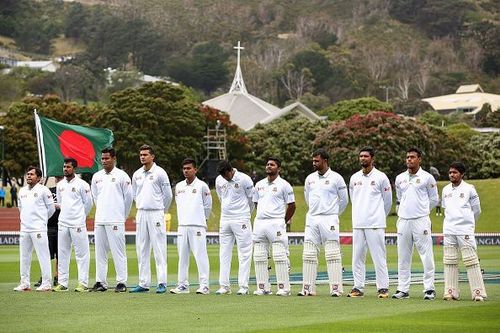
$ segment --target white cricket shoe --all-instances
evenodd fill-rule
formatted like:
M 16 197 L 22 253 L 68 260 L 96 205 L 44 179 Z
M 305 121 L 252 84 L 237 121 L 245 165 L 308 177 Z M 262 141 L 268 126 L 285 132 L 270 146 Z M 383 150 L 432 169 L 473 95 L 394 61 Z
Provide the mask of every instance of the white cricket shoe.
M 170 293 L 175 294 L 188 294 L 189 292 L 189 288 L 187 286 L 181 285 L 179 285 L 174 288 L 170 290 Z
M 278 291 L 276 293 L 277 296 L 290 296 L 291 294 L 292 293 L 288 290 L 282 289 L 278 289 Z
M 304 289 L 300 291 L 297 295 L 298 296 L 315 296 L 316 294 L 317 293 L 313 292 Z
M 210 291 L 208 287 L 206 286 L 202 286 L 204 287 L 201 287 L 196 290 L 196 294 L 201 294 L 206 295 L 210 294 Z
M 221 295 L 228 294 L 226 295 L 232 294 L 232 292 L 229 286 L 222 286 L 215 292 L 217 295 Z
M 451 293 L 446 293 L 445 295 L 444 293 L 443 300 L 449 301 L 454 300 L 459 300 L 459 295 Z
M 342 292 L 341 292 L 337 290 L 334 290 L 330 293 L 331 297 L 340 297 L 342 296 Z
M 20 292 L 31 291 L 31 289 L 29 285 L 25 285 L 21 284 L 21 285 L 16 286 L 18 287 L 13 288 L 13 292 L 14 291 Z
M 249 292 L 248 288 L 242 287 L 237 291 L 237 295 L 248 295 L 249 293 Z
M 436 295 L 434 290 L 428 290 L 426 291 L 425 291 L 423 299 L 426 300 L 433 300 L 435 299 L 435 295 Z
M 482 302 L 484 301 L 484 297 L 480 295 L 475 295 L 473 299 L 473 301 Z
M 45 286 L 42 285 L 37 288 L 36 289 L 37 292 L 47 292 L 52 291 L 52 287 L 50 285 L 46 286 Z
M 261 296 L 266 295 L 272 295 L 272 291 L 263 289 L 257 289 L 257 290 L 253 292 L 253 295 Z

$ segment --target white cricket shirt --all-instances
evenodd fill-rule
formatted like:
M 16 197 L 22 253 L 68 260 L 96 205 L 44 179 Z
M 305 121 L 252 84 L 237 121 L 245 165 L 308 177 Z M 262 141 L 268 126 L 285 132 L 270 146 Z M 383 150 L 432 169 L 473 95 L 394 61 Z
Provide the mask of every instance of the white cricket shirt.
M 459 186 L 455 187 L 451 183 L 445 186 L 442 191 L 442 206 L 445 210 L 444 214 L 443 233 L 446 235 L 470 235 L 474 233 L 475 225 L 475 215 L 478 216 L 481 210 L 479 197 L 473 185 L 469 184 L 462 180 Z
M 147 172 L 143 167 L 139 169 L 133 174 L 132 183 L 133 193 L 137 209 L 148 210 L 162 210 L 167 213 L 172 200 L 172 191 L 168 175 L 167 175 L 166 171 L 155 163 L 152 166 Z
M 90 191 L 90 186 L 83 180 L 75 176 L 75 177 L 68 182 L 66 177 L 57 184 L 57 201 L 60 205 L 61 210 L 59 217 L 59 225 L 67 227 L 82 227 L 86 226 L 86 218 L 93 205 L 92 197 Z
M 256 219 L 284 219 L 286 212 L 288 203 L 294 203 L 295 199 L 292 186 L 278 175 L 274 181 L 270 182 L 265 178 L 260 181 L 256 184 L 253 196 L 253 202 L 257 203 Z
M 304 188 L 305 201 L 309 208 L 307 215 L 308 214 L 313 216 L 318 215 L 340 215 L 345 209 L 348 203 L 348 199 L 347 188 L 344 179 L 338 173 L 328 169 L 322 176 L 317 172 L 312 173 L 306 178 Z
M 21 227 L 20 232 L 47 232 L 47 225 L 48 219 L 52 216 L 55 211 L 55 207 L 51 191 L 46 187 L 40 184 L 37 184 L 30 189 L 28 185 L 20 189 L 18 197 L 18 204 L 20 212 Z
M 234 174 L 232 179 L 228 181 L 220 175 L 217 177 L 215 182 L 217 195 L 221 203 L 221 219 L 250 219 L 253 203 L 252 199 L 254 186 L 253 187 L 253 182 L 249 176 L 234 169 Z
M 436 181 L 432 175 L 421 168 L 420 167 L 415 176 L 406 171 L 398 175 L 395 182 L 397 200 L 399 203 L 398 216 L 404 219 L 414 219 L 424 217 L 429 215 L 431 209 L 435 207 L 439 201 L 439 198 Z
M 178 221 L 178 226 L 201 226 L 206 228 L 206 221 L 210 215 L 212 204 L 212 197 L 208 185 L 196 177 L 191 184 L 187 184 L 186 180 L 179 182 L 175 188 L 175 197 L 177 209 Z
M 109 174 L 103 169 L 94 174 L 91 185 L 91 191 L 96 205 L 95 224 L 100 225 L 121 223 L 125 223 L 131 208 L 133 198 L 132 191 L 131 181 L 128 175 L 122 170 L 114 167 Z
M 362 169 L 351 176 L 349 185 L 349 189 L 352 206 L 352 224 L 353 228 L 386 228 L 386 217 L 390 212 L 392 204 L 392 192 L 390 183 L 388 178 L 385 174 L 374 167 L 368 174 L 364 174 Z

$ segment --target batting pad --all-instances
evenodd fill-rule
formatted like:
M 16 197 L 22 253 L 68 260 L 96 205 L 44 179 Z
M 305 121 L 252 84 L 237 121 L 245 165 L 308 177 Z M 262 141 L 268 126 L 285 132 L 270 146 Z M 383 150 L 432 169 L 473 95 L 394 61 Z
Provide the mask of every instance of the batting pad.
M 318 249 L 316 245 L 309 241 L 304 242 L 303 257 L 303 289 L 309 292 L 314 293 L 316 292 L 316 281 L 318 261 Z
M 444 254 L 443 258 L 444 268 L 444 280 L 445 284 L 444 293 L 449 294 L 458 298 L 459 293 L 458 286 L 458 254 L 459 256 L 458 249 L 454 246 L 444 245 Z
M 472 298 L 478 295 L 486 298 L 487 296 L 481 271 L 479 261 L 477 254 L 476 249 L 470 246 L 465 246 L 461 248 L 462 256 L 465 265 L 467 270 L 467 274 L 471 291 Z
M 340 247 L 338 241 L 327 241 L 325 244 L 325 256 L 326 260 L 329 279 L 331 290 L 329 291 L 337 291 L 343 294 L 342 275 L 342 268 Z
M 276 278 L 278 286 L 278 289 L 283 289 L 290 292 L 290 287 L 288 267 L 288 261 L 286 248 L 283 244 L 275 241 L 272 245 L 272 250 L 273 258 L 275 265 L 276 274 Z
M 254 263 L 256 276 L 257 288 L 259 289 L 270 290 L 269 278 L 268 263 L 268 248 L 267 244 L 261 243 L 254 243 Z

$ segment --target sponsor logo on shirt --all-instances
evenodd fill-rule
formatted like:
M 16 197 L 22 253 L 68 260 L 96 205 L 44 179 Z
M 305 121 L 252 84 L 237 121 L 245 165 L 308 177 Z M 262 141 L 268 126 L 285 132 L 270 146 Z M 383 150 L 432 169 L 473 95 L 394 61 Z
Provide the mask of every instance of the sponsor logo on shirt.
M 421 180 L 419 179 L 417 179 L 416 182 L 418 184 L 420 184 Z
M 38 197 L 38 193 L 34 193 L 34 196 L 35 198 Z
M 279 231 L 277 231 L 277 235 L 278 237 L 281 236 L 281 232 Z
M 198 230 L 196 235 L 198 236 L 201 236 L 201 232 L 199 231 Z
M 373 179 L 370 184 L 371 185 L 373 186 L 377 184 L 375 182 Z
M 77 233 L 79 233 L 81 232 L 81 228 L 77 228 L 76 232 L 77 230 Z
M 197 192 L 196 189 L 193 189 L 192 192 L 193 193 L 195 194 Z
M 238 183 L 237 183 L 233 186 L 237 189 L 240 187 Z
M 161 225 L 160 221 L 159 223 L 158 221 L 156 224 L 157 227 L 160 227 Z
M 460 193 L 460 198 L 464 198 L 465 197 L 464 193 Z
M 329 185 L 330 183 L 330 181 L 329 180 L 325 180 L 325 185 Z
M 470 236 L 469 235 L 465 235 L 465 239 L 468 240 L 469 240 Z
M 384 191 L 385 192 L 390 191 L 391 188 L 389 187 L 387 187 L 383 189 Z
M 41 234 L 37 234 L 37 239 L 40 239 L 42 237 Z
M 333 224 L 330 228 L 331 231 L 334 231 L 335 230 L 335 226 Z
M 116 231 L 118 230 L 118 226 L 113 226 L 113 230 Z
M 242 227 L 243 230 L 247 229 L 247 228 L 246 224 L 243 224 Z
M 152 174 L 149 178 L 151 180 L 155 179 L 154 178 Z
M 277 192 L 277 187 L 275 187 L 271 190 L 274 192 Z
M 117 179 L 113 178 L 112 177 L 111 182 L 115 182 L 116 180 Z
M 428 230 L 424 230 L 423 234 L 426 235 L 428 235 Z
M 74 186 L 72 189 L 72 192 L 76 192 L 76 188 Z

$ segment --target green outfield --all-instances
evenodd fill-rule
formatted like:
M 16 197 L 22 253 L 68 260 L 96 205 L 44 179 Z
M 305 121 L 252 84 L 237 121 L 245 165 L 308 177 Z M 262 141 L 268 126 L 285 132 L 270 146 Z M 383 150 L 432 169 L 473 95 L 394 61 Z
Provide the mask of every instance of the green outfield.
M 1 332 L 26 332 L 37 331 L 60 332 L 66 331 L 79 332 L 105 332 L 168 331 L 185 332 L 331 332 L 336 331 L 359 332 L 417 332 L 424 331 L 455 332 L 461 331 L 480 332 L 498 332 L 500 328 L 500 282 L 498 278 L 486 283 L 489 299 L 477 304 L 469 300 L 469 291 L 467 283 L 461 283 L 462 300 L 457 302 L 427 301 L 422 300 L 422 285 L 412 285 L 411 298 L 406 300 L 380 300 L 375 297 L 376 290 L 373 285 L 367 286 L 366 295 L 363 299 L 331 298 L 325 285 L 319 285 L 319 295 L 314 297 L 240 296 L 235 295 L 219 296 L 212 294 L 207 296 L 194 294 L 195 285 L 190 295 L 157 295 L 152 292 L 148 294 L 82 293 L 17 293 L 10 290 L 18 284 L 19 274 L 19 255 L 17 246 L 0 246 L 0 300 L 2 307 L 0 314 Z M 482 267 L 487 273 L 500 273 L 500 247 L 483 246 L 478 249 Z M 212 292 L 217 288 L 218 270 L 218 246 L 209 246 Z M 129 269 L 129 287 L 137 283 L 137 262 L 134 245 L 128 245 Z M 177 253 L 174 246 L 168 246 L 169 284 L 175 283 L 177 268 Z M 292 275 L 296 278 L 301 271 L 301 246 L 291 246 Z M 388 246 L 388 262 L 392 277 L 395 273 L 397 263 L 395 246 Z M 342 246 L 346 278 L 350 276 L 351 246 Z M 435 246 L 436 272 L 443 272 L 442 247 Z M 76 286 L 76 266 L 72 259 L 70 289 Z M 90 281 L 94 282 L 95 271 L 94 250 L 92 246 Z M 39 277 L 38 264 L 33 260 L 32 271 L 32 281 Z M 190 273 L 192 282 L 196 281 L 196 267 L 192 259 Z M 420 260 L 414 255 L 414 271 L 421 271 Z M 319 272 L 326 271 L 324 258 L 320 259 Z M 443 283 L 436 283 L 438 296 L 442 295 Z M 299 291 L 299 285 L 292 285 L 294 295 Z M 349 290 L 351 284 L 345 283 L 345 291 Z M 236 271 L 233 266 L 232 278 L 236 277 Z M 112 264 L 109 276 L 114 277 Z M 370 260 L 368 271 L 373 269 Z M 391 292 L 396 286 L 391 282 Z

